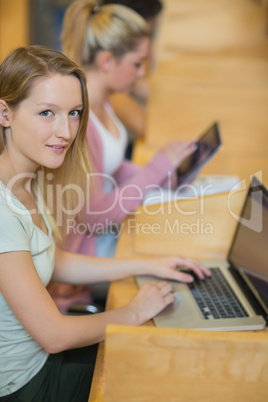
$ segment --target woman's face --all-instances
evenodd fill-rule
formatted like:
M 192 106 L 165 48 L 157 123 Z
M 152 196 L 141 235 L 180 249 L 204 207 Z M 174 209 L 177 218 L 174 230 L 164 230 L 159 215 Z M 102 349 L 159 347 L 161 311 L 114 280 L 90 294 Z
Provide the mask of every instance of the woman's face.
M 19 164 L 18 168 L 33 170 L 41 165 L 52 169 L 60 166 L 63 162 L 66 154 L 77 134 L 80 122 L 80 115 L 83 107 L 82 98 L 81 87 L 79 79 L 73 76 L 56 74 L 49 77 L 45 77 L 37 80 L 34 84 L 28 98 L 21 102 L 16 112 L 9 112 L 8 116 L 11 130 L 8 130 L 6 136 L 7 145 L 6 150 L 10 153 L 12 160 Z
M 123 57 L 118 60 L 114 60 L 113 68 L 111 70 L 111 86 L 113 91 L 126 92 L 130 90 L 136 82 L 137 79 L 144 76 L 145 72 L 145 68 L 144 61 L 148 58 L 149 48 L 149 38 L 145 37 L 140 40 L 138 45 L 135 51 L 131 51 L 126 53 Z

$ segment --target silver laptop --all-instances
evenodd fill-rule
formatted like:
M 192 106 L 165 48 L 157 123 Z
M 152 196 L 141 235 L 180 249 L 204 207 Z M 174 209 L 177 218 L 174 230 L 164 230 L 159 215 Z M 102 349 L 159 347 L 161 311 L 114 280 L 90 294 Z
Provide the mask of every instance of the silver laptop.
M 268 321 L 268 190 L 254 177 L 249 188 L 241 215 L 239 219 L 234 237 L 228 254 L 227 261 L 202 261 L 211 270 L 212 276 L 202 281 L 197 278 L 190 284 L 186 284 L 170 281 L 175 286 L 175 301 L 154 318 L 155 325 L 159 327 L 169 327 L 223 331 L 246 330 L 254 330 L 263 329 Z M 156 278 L 140 276 L 136 278 L 139 287 L 145 283 Z

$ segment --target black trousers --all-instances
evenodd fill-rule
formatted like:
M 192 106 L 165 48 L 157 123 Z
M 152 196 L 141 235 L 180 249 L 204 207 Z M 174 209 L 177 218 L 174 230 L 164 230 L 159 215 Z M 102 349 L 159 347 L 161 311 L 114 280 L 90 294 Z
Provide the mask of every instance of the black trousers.
M 94 345 L 89 347 L 70 350 L 54 355 L 50 355 L 44 366 L 37 375 L 19 390 L 9 395 L 0 398 L 0 402 L 88 402 L 89 395 L 94 369 L 98 345 Z

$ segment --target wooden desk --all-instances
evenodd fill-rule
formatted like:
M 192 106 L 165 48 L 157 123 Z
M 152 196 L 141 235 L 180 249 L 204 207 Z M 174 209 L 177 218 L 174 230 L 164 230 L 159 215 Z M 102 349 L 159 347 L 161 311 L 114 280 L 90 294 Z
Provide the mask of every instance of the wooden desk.
M 248 332 L 232 333 L 196 331 L 177 329 L 119 326 L 108 326 L 107 332 L 106 351 L 106 386 L 104 398 L 105 402 L 129 401 L 134 402 L 183 402 L 187 401 L 196 402 L 208 402 L 212 401 L 223 402 L 235 402 L 239 401 L 248 402 L 266 402 L 268 393 L 268 375 L 267 371 L 268 353 L 267 335 L 263 332 L 253 333 Z
M 246 189 L 235 192 L 198 196 L 190 199 L 180 200 L 161 204 L 142 206 L 137 209 L 135 219 L 129 219 L 128 226 L 133 227 L 135 231 L 132 242 L 133 251 L 141 255 L 148 255 L 161 256 L 177 254 L 185 255 L 188 257 L 206 260 L 216 259 L 224 259 L 226 256 L 237 225 L 237 220 L 240 215 L 246 194 Z
M 267 334 L 259 332 L 255 334 L 249 332 L 232 333 L 196 331 L 176 329 L 137 327 L 113 325 L 108 327 L 107 332 L 105 369 L 107 374 L 104 401 L 109 402 L 127 401 L 136 402 L 183 402 L 187 401 L 196 402 L 207 402 L 211 401 L 224 402 L 235 402 L 239 401 L 248 402 L 266 402 L 268 393 L 268 375 L 267 371 L 268 353 Z
M 134 278 L 131 277 L 125 280 L 117 281 L 112 283 L 109 290 L 107 309 L 118 308 L 128 303 L 138 290 Z M 138 258 L 140 255 L 135 252 L 135 238 L 137 234 L 136 228 L 133 224 L 133 216 L 124 221 L 122 233 L 119 239 L 117 250 L 117 256 L 124 257 Z M 99 349 L 96 368 L 95 370 L 89 402 L 103 402 L 104 398 L 104 388 L 105 384 L 104 371 L 104 352 L 105 344 L 101 342 Z M 148 332 L 144 333 L 134 329 L 131 336 L 128 328 L 115 329 L 115 335 L 113 335 L 113 327 L 110 332 L 115 339 L 113 346 L 119 341 L 121 336 L 126 341 L 122 341 L 122 352 L 127 350 L 127 342 L 125 336 L 129 337 L 130 343 L 132 336 L 136 335 L 135 341 L 139 348 L 147 342 L 143 337 L 148 340 Z M 263 339 L 264 347 L 268 348 L 268 339 L 266 331 L 258 331 L 256 334 L 256 339 Z M 174 329 L 174 335 L 171 329 L 172 333 L 164 334 L 164 338 L 169 339 L 165 336 L 185 336 L 185 333 L 177 332 Z M 236 202 L 237 213 L 240 208 L 243 197 L 242 195 Z M 224 226 L 226 222 L 225 219 L 228 212 L 223 210 L 221 217 Z M 219 196 L 219 209 L 221 209 L 220 204 L 226 202 L 225 197 Z M 204 335 L 204 342 L 212 343 L 210 339 L 211 335 Z M 219 245 L 215 241 L 215 244 L 211 243 L 211 247 L 214 253 Z M 241 339 L 251 341 L 251 335 L 242 335 Z M 150 321 L 145 325 L 154 328 L 154 322 Z M 225 255 L 229 245 L 226 241 L 224 245 L 226 249 Z M 151 337 L 158 336 L 158 333 L 152 332 Z M 168 244 L 163 238 L 162 247 Z M 260 333 L 265 334 L 264 338 L 258 338 Z M 262 394 L 258 401 L 265 401 Z M 232 226 L 229 230 L 229 235 L 232 235 Z M 220 254 L 225 253 L 222 248 Z M 237 333 L 234 337 L 241 337 Z M 152 255 L 152 251 L 149 246 L 149 251 Z M 219 343 L 221 335 L 217 335 L 219 338 Z M 238 366 L 238 371 L 242 367 Z M 116 399 L 111 399 L 111 401 L 116 401 Z M 131 218 L 131 224 L 128 223 Z M 243 386 L 243 380 L 240 385 Z M 225 383 L 226 378 L 222 381 Z M 111 382 L 108 386 L 111 387 Z M 143 255 L 144 259 L 147 257 Z M 108 361 L 110 361 L 111 354 Z M 225 335 L 228 337 L 231 335 Z M 109 381 L 111 380 L 109 375 Z M 163 348 L 165 347 L 163 343 Z M 207 401 L 207 399 L 202 400 Z

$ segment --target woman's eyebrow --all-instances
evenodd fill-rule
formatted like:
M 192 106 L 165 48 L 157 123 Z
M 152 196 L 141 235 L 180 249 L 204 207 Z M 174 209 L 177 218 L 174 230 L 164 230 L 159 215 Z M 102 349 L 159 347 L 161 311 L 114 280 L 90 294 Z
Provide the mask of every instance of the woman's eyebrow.
M 73 109 L 79 108 L 83 108 L 83 104 L 81 104 L 74 106 Z
M 53 103 L 45 102 L 46 101 L 38 103 L 35 105 L 38 107 L 55 108 L 57 108 L 60 106 L 58 105 Z
M 41 102 L 36 105 L 38 106 L 54 107 L 58 107 L 59 105 L 53 103 L 45 102 Z M 74 109 L 83 107 L 83 104 L 79 104 L 79 105 L 72 106 L 71 109 Z

